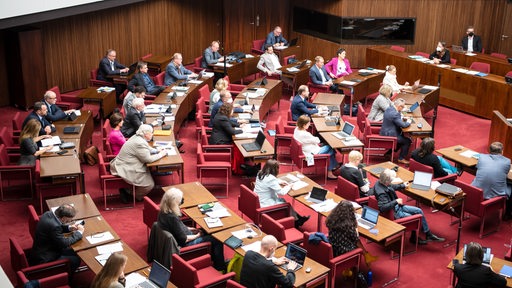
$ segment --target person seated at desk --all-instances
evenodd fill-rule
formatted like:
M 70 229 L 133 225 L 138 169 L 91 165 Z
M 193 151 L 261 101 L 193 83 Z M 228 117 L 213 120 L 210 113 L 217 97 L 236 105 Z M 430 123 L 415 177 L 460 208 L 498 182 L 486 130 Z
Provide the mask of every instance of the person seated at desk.
M 97 76 L 96 77 L 97 80 L 105 81 L 113 83 L 113 78 L 107 76 L 115 75 L 119 75 L 122 73 L 128 73 L 129 69 L 124 65 L 120 64 L 116 59 L 116 50 L 110 49 L 106 51 L 106 56 L 101 59 L 99 63 Z
M 206 235 L 202 230 L 195 228 L 186 226 L 180 219 L 182 215 L 180 208 L 180 206 L 183 202 L 183 192 L 177 188 L 169 188 L 164 194 L 160 203 L 160 210 L 158 214 L 158 223 L 161 228 L 171 233 L 180 247 L 184 247 L 206 242 L 210 242 L 212 246 L 211 254 L 215 269 L 221 271 L 226 269 L 223 248 L 223 243 L 219 241 L 210 235 Z
M 393 93 L 400 93 L 402 89 L 403 90 L 411 90 L 411 86 L 409 86 L 409 82 L 405 82 L 405 84 L 403 85 L 398 84 L 397 79 L 397 70 L 395 66 L 393 65 L 387 65 L 386 67 L 386 71 L 385 76 L 383 80 L 383 84 L 386 84 L 392 87 L 393 91 Z
M 165 86 L 155 85 L 155 84 L 151 77 L 148 73 L 148 67 L 146 62 L 139 61 L 137 65 L 137 70 L 133 77 L 130 81 L 128 85 L 128 90 L 134 92 L 135 86 L 143 86 L 148 94 L 158 96 L 165 88 Z
M 426 236 L 426 241 L 418 237 L 418 244 L 422 245 L 426 245 L 428 241 L 444 242 L 446 239 L 434 235 L 430 230 L 422 209 L 415 206 L 404 205 L 404 202 L 402 198 L 398 198 L 395 190 L 401 190 L 408 186 L 407 182 L 400 184 L 392 184 L 392 182 L 396 177 L 396 172 L 386 168 L 380 175 L 378 180 L 374 187 L 374 194 L 378 202 L 379 210 L 382 212 L 393 210 L 395 219 L 398 219 L 417 214 L 421 214 L 422 230 Z M 416 236 L 415 231 L 413 231 L 410 238 L 410 242 L 414 244 L 416 243 Z
M 61 259 L 70 259 L 71 274 L 79 267 L 81 261 L 79 257 L 70 246 L 82 239 L 84 231 L 84 226 L 80 224 L 74 224 L 73 220 L 76 214 L 75 208 L 72 205 L 66 204 L 59 207 L 54 211 L 47 211 L 42 215 L 37 223 L 34 240 L 31 252 L 31 257 L 33 265 L 41 264 Z
M 118 155 L 122 147 L 126 141 L 126 139 L 122 133 L 121 130 L 122 125 L 123 127 L 123 118 L 121 114 L 119 113 L 113 113 L 109 119 L 110 125 L 112 129 L 109 134 L 108 137 L 108 141 L 110 144 L 113 156 L 114 155 Z
M 120 252 L 113 252 L 109 257 L 99 273 L 95 276 L 92 283 L 90 287 L 93 288 L 124 288 L 126 283 L 124 272 L 125 267 L 127 263 L 128 257 Z
M 352 73 L 349 60 L 347 59 L 346 58 L 346 50 L 342 48 L 340 48 L 337 52 L 337 57 L 332 58 L 325 66 L 326 71 L 328 72 L 331 78 L 339 78 L 345 76 L 346 76 Z
M 35 119 L 30 119 L 27 123 L 23 128 L 20 134 L 20 158 L 17 165 L 29 165 L 34 166 L 37 158 L 54 147 L 52 145 L 44 147 L 43 146 L 40 150 L 37 143 L 43 139 L 51 138 L 51 135 L 43 135 L 39 136 L 39 132 L 41 128 L 40 122 Z
M 474 31 L 474 27 L 472 26 L 468 26 L 466 33 L 466 35 L 462 38 L 461 43 L 462 46 L 464 51 L 471 52 L 477 52 L 481 53 L 483 49 L 481 38 L 481 37 L 475 34 Z
M 397 149 L 401 150 L 398 158 L 398 162 L 404 164 L 409 164 L 409 161 L 405 159 L 408 155 L 410 146 L 412 142 L 410 138 L 404 136 L 401 128 L 405 128 L 409 127 L 412 121 L 411 119 L 402 118 L 401 112 L 405 106 L 405 100 L 401 98 L 395 100 L 393 104 L 386 109 L 384 113 L 383 120 L 380 132 L 380 136 L 390 136 L 397 137 Z
M 309 72 L 309 76 L 312 82 L 317 85 L 324 85 L 328 86 L 330 90 L 334 92 L 338 92 L 338 87 L 335 83 L 334 85 L 331 78 L 328 74 L 324 65 L 324 58 L 321 56 L 316 56 L 315 59 L 315 65 L 312 66 Z
M 463 264 L 454 259 L 453 268 L 454 273 L 458 280 L 455 288 L 489 287 L 507 287 L 507 282 L 506 278 L 494 272 L 490 266 L 482 265 L 484 256 L 484 250 L 480 244 L 476 242 L 470 242 L 467 246 L 465 256 L 465 263 Z
M 167 86 L 174 84 L 177 80 L 187 80 L 193 77 L 197 77 L 198 75 L 187 69 L 182 65 L 182 55 L 179 53 L 175 53 L 172 58 L 171 62 L 167 65 L 166 70 L 164 83 Z
M 329 242 L 332 246 L 333 250 L 333 258 L 349 252 L 357 248 L 361 248 L 364 252 L 365 261 L 367 266 L 370 267 L 372 262 L 377 260 L 379 256 L 374 256 L 369 253 L 361 242 L 359 236 L 357 228 L 358 227 L 354 207 L 350 201 L 342 200 L 330 213 L 325 222 L 328 229 L 328 236 Z
M 489 148 L 489 154 L 480 154 L 478 160 L 476 167 L 477 170 L 476 175 L 471 185 L 482 189 L 484 194 L 484 199 L 491 199 L 491 198 L 503 196 L 507 198 L 506 207 L 506 212 L 503 218 L 507 220 L 512 219 L 512 208 L 511 185 L 507 183 L 507 176 L 511 167 L 511 160 L 503 155 L 503 144 L 500 142 L 492 142 Z
M 301 115 L 306 115 L 310 116 L 319 112 L 316 105 L 309 102 L 307 100 L 309 96 L 309 89 L 307 85 L 300 85 L 297 91 L 297 95 L 293 99 L 290 107 L 293 121 L 297 121 Z
M 419 148 L 415 150 L 411 153 L 411 158 L 420 163 L 429 166 L 433 168 L 433 178 L 437 178 L 446 176 L 449 174 L 457 173 L 460 175 L 457 169 L 453 166 L 448 163 L 443 157 L 432 154 L 435 150 L 435 140 L 429 137 L 425 137 L 422 141 Z M 462 170 L 459 171 L 462 173 Z
M 392 105 L 391 98 L 393 94 L 393 90 L 391 86 L 383 83 L 379 90 L 379 94 L 372 104 L 370 112 L 368 115 L 368 120 L 373 121 L 379 122 L 383 120 L 384 113 L 388 107 Z
M 136 98 L 140 98 L 144 99 L 146 94 L 146 89 L 143 87 L 145 86 L 136 86 L 133 92 L 131 91 L 127 94 L 123 101 L 123 108 L 125 112 L 126 113 L 132 105 L 132 101 Z
M 121 127 L 121 131 L 125 138 L 129 138 L 134 135 L 137 130 L 141 125 L 145 123 L 146 119 L 144 111 L 145 107 L 144 100 L 143 98 L 137 98 L 132 101 L 132 106 L 126 112 L 126 116 Z M 158 125 L 156 120 L 151 123 L 152 126 Z
M 282 30 L 280 26 L 276 26 L 273 31 L 268 34 L 262 47 L 261 50 L 266 50 L 266 46 L 269 45 L 273 47 L 285 46 L 289 43 L 288 42 L 282 35 Z
M 74 110 L 75 109 L 68 110 L 64 112 L 56 103 L 57 99 L 55 92 L 51 91 L 47 91 L 44 95 L 42 103 L 43 102 L 47 107 L 47 113 L 45 117 L 50 123 L 67 118 L 69 113 L 73 112 Z
M 348 158 L 349 162 L 340 167 L 340 176 L 354 184 L 359 188 L 359 193 L 360 197 L 364 197 L 368 196 L 368 192 L 370 188 L 370 182 L 367 177 L 365 169 L 363 171 L 364 164 L 360 164 L 364 156 L 357 150 L 352 150 L 349 154 Z
M 250 250 L 245 254 L 240 274 L 240 284 L 248 288 L 273 288 L 277 286 L 284 288 L 289 288 L 294 287 L 295 279 L 295 273 L 294 271 L 297 266 L 297 263 L 289 260 L 284 257 L 276 258 L 273 257 L 278 245 L 277 239 L 272 235 L 266 235 L 261 241 L 260 251 L 258 252 Z M 288 262 L 286 276 L 279 270 L 278 266 L 285 264 Z
M 450 64 L 450 54 L 449 50 L 446 49 L 446 43 L 441 41 L 439 41 L 436 48 L 436 49 L 437 50 L 430 54 L 429 59 L 434 61 L 434 64 Z
M 212 110 L 215 105 L 219 100 L 220 98 L 220 94 L 222 90 L 226 90 L 228 88 L 228 84 L 227 81 L 222 78 L 220 78 L 216 83 L 215 88 L 211 91 L 210 95 L 209 108 L 208 113 L 212 113 Z
M 203 53 L 203 57 L 201 63 L 201 67 L 207 69 L 205 68 L 210 68 L 210 66 L 224 61 L 224 57 L 218 52 L 220 46 L 218 41 L 213 41 L 210 47 L 206 48 Z
M 142 201 L 144 196 L 148 194 L 154 187 L 154 181 L 146 164 L 159 160 L 167 155 L 167 150 L 158 148 L 154 149 L 147 143 L 152 140 L 153 134 L 153 128 L 148 124 L 141 124 L 134 136 L 129 139 L 122 147 L 118 155 L 110 162 L 111 174 L 120 177 L 128 183 L 135 186 L 135 197 L 137 201 Z M 126 200 L 130 199 L 131 195 L 127 195 L 125 190 L 121 190 L 121 197 Z
M 277 178 L 279 171 L 279 162 L 273 159 L 269 159 L 261 170 L 257 174 L 254 191 L 259 197 L 260 207 L 267 207 L 287 202 L 286 200 L 278 196 L 280 195 L 286 195 L 291 188 L 291 184 L 281 187 Z M 295 227 L 297 228 L 303 225 L 311 216 L 302 216 L 297 213 L 291 205 L 290 215 L 295 218 Z
M 310 128 L 311 121 L 308 115 L 303 115 L 298 118 L 297 122 L 297 126 L 294 131 L 293 138 L 297 141 L 302 144 L 302 151 L 305 156 L 308 157 L 311 155 L 322 154 L 329 154 L 330 158 L 328 168 L 328 173 L 327 178 L 331 180 L 336 180 L 337 178 L 333 173 L 339 166 L 336 157 L 335 152 L 330 146 L 325 144 L 321 144 L 320 139 L 314 136 L 309 132 L 307 130 Z
M 252 111 L 242 109 L 240 104 L 236 103 L 237 104 L 233 104 L 233 101 L 231 93 L 227 90 L 223 90 L 219 93 L 220 97 L 219 99 L 214 105 L 210 114 L 210 120 L 208 124 L 208 125 L 211 129 L 213 126 L 213 121 L 215 118 L 221 106 L 225 103 L 230 103 L 233 107 L 233 112 L 236 113 L 252 113 Z M 233 127 L 239 127 L 240 124 L 243 124 L 249 122 L 246 120 L 242 120 L 234 118 L 230 118 L 231 123 L 232 122 Z
M 28 114 L 24 121 L 22 125 L 22 129 L 31 119 L 35 119 L 41 123 L 41 128 L 39 132 L 39 135 L 48 135 L 56 131 L 56 130 L 55 126 L 48 121 L 45 117 L 47 115 L 48 109 L 47 111 L 47 106 L 42 102 L 36 102 L 34 105 L 33 110 L 32 112 Z
M 243 133 L 243 130 L 239 129 L 234 129 L 233 126 L 234 125 L 230 118 L 233 112 L 233 108 L 232 104 L 228 103 L 223 103 L 215 117 L 215 118 L 209 122 L 213 122 L 213 128 L 209 140 L 209 145 L 224 144 L 232 144 L 233 142 L 232 136 L 238 134 Z M 244 124 L 240 125 L 243 126 Z
M 275 76 L 279 77 L 282 75 L 282 71 L 277 69 L 282 67 L 279 61 L 279 60 L 278 56 L 274 53 L 273 46 L 269 44 L 266 44 L 264 51 L 266 52 L 261 55 L 257 65 L 257 68 L 267 75 L 270 76 Z

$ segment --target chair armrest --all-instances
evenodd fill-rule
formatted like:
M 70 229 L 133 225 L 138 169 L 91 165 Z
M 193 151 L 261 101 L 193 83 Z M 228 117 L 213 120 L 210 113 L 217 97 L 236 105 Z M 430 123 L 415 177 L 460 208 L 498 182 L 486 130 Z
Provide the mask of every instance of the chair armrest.
M 204 152 L 208 152 L 215 151 L 215 153 L 228 153 L 231 155 L 232 150 L 233 146 L 231 145 L 212 145 L 208 144 L 206 145 L 202 145 L 202 148 Z
M 68 273 L 70 270 L 70 263 L 69 259 L 60 259 L 62 260 L 57 260 L 50 262 L 36 265 L 24 268 L 20 271 L 29 279 L 40 279 L 48 276 L 53 275 L 60 273 Z
M 293 138 L 293 134 L 277 134 L 276 133 L 275 138 L 280 139 L 287 140 L 291 140 Z
M 91 86 L 98 87 L 107 86 L 111 87 L 113 84 L 109 82 L 100 80 L 93 79 L 89 79 L 89 85 Z
M 351 260 L 359 258 L 358 264 L 360 261 L 360 259 L 363 254 L 363 250 L 361 248 L 357 248 L 353 250 L 346 253 L 333 258 L 329 260 L 331 268 L 332 267 L 334 267 L 334 271 L 332 271 L 335 276 L 336 274 L 336 270 L 341 269 L 351 268 L 352 265 L 347 265 L 346 261 L 347 262 Z
M 439 182 L 442 183 L 454 184 L 455 180 L 457 180 L 457 174 L 448 174 L 448 175 L 441 177 L 435 178 L 434 180 Z
M 205 160 L 208 161 L 226 162 L 230 162 L 231 160 L 231 154 L 229 153 L 205 153 L 204 156 Z
M 398 219 L 395 219 L 394 222 L 404 226 L 409 230 L 415 230 L 417 226 L 419 228 L 421 224 L 421 214 L 416 214 L 414 215 L 413 215 Z M 414 226 L 417 225 L 416 227 Z
M 201 256 L 188 261 L 187 262 L 196 269 L 198 270 L 206 268 L 213 265 L 213 263 L 209 254 L 205 255 L 203 255 Z
M 263 51 L 255 48 L 251 48 L 251 52 L 256 54 L 259 55 L 263 54 Z
M 202 242 L 204 243 L 200 243 L 190 246 L 181 247 L 179 255 L 186 261 L 188 261 L 204 255 L 209 255 L 211 250 L 211 243 L 209 242 Z
M 256 217 L 261 218 L 261 214 L 266 214 L 273 218 L 274 219 L 278 219 L 282 218 L 287 217 L 290 215 L 290 207 L 291 207 L 290 203 L 281 203 L 283 204 L 278 204 L 270 206 L 258 208 L 256 211 L 258 215 L 259 216 Z M 275 215 L 284 215 L 284 217 L 279 217 L 281 218 L 272 217 Z M 261 219 L 258 219 L 258 223 L 261 222 Z
M 293 135 L 294 131 L 296 127 L 296 123 L 294 121 L 294 125 L 290 126 L 286 125 L 285 127 L 284 125 L 284 129 L 285 133 L 292 135 Z
M 358 198 L 354 201 L 357 203 L 361 205 L 361 206 L 366 205 L 368 205 L 369 199 L 369 197 L 361 197 L 363 198 Z
M 65 102 L 81 104 L 82 102 L 82 98 L 77 97 L 73 95 L 65 95 L 61 94 L 61 102 Z
M 224 274 L 222 276 L 222 274 L 202 282 L 194 286 L 196 288 L 210 287 L 219 286 L 213 284 L 217 284 L 225 282 L 226 282 L 231 279 L 234 279 L 235 275 L 236 275 L 235 272 L 231 272 Z
M 146 94 L 145 96 L 145 100 L 152 100 L 156 99 L 157 95 Z
M 382 121 L 372 121 L 368 120 L 368 121 L 371 127 L 372 126 L 379 126 L 378 128 L 376 127 L 372 127 L 372 133 L 374 133 L 374 129 L 376 129 L 375 131 L 378 133 L 380 130 L 380 126 L 382 126 Z
M 295 223 L 295 219 L 291 216 L 280 219 L 276 220 L 279 224 L 280 224 L 286 229 L 293 228 Z
M 481 212 L 484 212 L 488 210 L 494 210 L 505 209 L 506 199 L 504 196 L 500 196 L 502 197 L 497 197 L 482 201 L 480 205 Z M 481 213 L 481 215 L 484 215 L 484 213 Z

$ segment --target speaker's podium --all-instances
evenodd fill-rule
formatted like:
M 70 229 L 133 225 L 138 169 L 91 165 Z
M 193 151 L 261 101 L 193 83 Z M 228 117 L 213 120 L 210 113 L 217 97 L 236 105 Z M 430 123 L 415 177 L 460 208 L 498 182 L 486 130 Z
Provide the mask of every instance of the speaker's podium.
M 504 144 L 503 155 L 512 160 L 512 115 L 506 115 L 510 118 L 505 117 L 498 111 L 494 109 L 491 121 L 491 127 L 489 137 L 489 145 L 494 142 L 498 141 Z

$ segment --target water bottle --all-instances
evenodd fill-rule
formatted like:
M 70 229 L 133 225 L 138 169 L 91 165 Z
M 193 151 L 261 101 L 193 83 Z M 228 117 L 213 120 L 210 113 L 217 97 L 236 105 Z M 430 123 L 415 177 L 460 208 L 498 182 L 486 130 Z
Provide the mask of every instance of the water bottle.
M 372 286 L 372 282 L 373 278 L 372 280 L 373 275 L 372 271 L 368 271 L 367 277 L 367 281 L 368 287 L 371 287 Z

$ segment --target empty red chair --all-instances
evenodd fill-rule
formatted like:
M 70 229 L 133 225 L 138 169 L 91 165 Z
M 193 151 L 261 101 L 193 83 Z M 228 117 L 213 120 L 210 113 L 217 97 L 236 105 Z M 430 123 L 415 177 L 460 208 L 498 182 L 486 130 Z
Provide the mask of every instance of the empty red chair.
M 43 288 L 51 288 L 55 287 L 64 288 L 69 287 L 69 277 L 68 273 L 61 273 L 41 278 L 33 277 L 33 273 L 38 271 L 30 266 L 29 268 L 23 269 L 17 272 L 18 285 L 21 287 L 33 287 L 31 286 L 25 286 L 32 280 L 36 280 L 38 283 L 38 287 Z
M 36 211 L 33 205 L 28 205 L 29 215 L 28 222 L 29 232 L 33 240 L 35 237 L 35 233 L 37 225 L 39 221 L 39 216 Z
M 405 47 L 393 45 L 393 46 L 390 47 L 391 50 L 402 52 L 405 52 Z
M 203 152 L 202 146 L 198 142 L 197 147 L 197 167 L 196 165 L 197 176 L 202 184 L 206 186 L 209 185 L 217 185 L 215 186 L 225 185 L 226 189 L 225 197 L 228 198 L 229 188 L 229 178 L 231 174 L 231 153 L 209 153 Z M 209 178 L 224 179 L 219 183 L 205 183 L 202 178 Z
M 147 227 L 147 235 L 149 240 L 149 233 L 153 223 L 157 221 L 159 211 L 160 211 L 159 205 L 157 204 L 148 197 L 144 195 L 143 202 L 143 222 Z
M 9 155 L 4 144 L 0 144 L 0 193 L 2 201 L 8 200 L 31 199 L 33 196 L 33 183 L 32 183 L 34 172 L 34 166 L 26 165 L 18 165 L 17 162 L 19 157 L 13 154 Z M 8 193 L 17 197 L 10 198 L 6 197 Z M 20 192 L 30 191 L 29 196 Z M 25 197 L 19 197 L 20 195 Z
M 360 197 L 359 188 L 357 185 L 344 178 L 340 176 L 338 176 L 337 183 L 337 185 L 335 189 L 335 194 L 336 194 L 347 200 L 359 203 L 361 205 L 368 202 L 368 197 Z
M 283 57 L 283 63 L 280 63 L 284 66 L 288 65 L 289 59 L 297 58 L 296 57 L 296 55 L 294 54 L 292 55 L 288 55 L 290 56 Z
M 265 207 L 260 206 L 259 196 L 252 190 L 242 184 L 240 186 L 240 194 L 238 198 L 238 208 L 241 213 L 245 215 L 249 218 L 257 225 L 259 225 L 261 221 L 261 215 L 266 214 L 270 215 L 273 219 L 279 219 L 287 217 L 290 215 L 290 203 L 283 203 Z
M 194 59 L 194 63 L 193 68 L 192 67 L 193 72 L 198 73 L 204 69 L 206 69 L 201 67 L 203 56 L 201 56 Z M 212 71 L 211 69 L 207 69 L 208 71 Z
M 324 175 L 324 186 L 327 182 L 328 166 L 329 162 L 330 154 L 315 154 L 314 157 L 315 164 L 311 167 L 307 166 L 307 161 L 302 149 L 302 145 L 293 138 L 291 141 L 291 156 L 293 164 L 299 169 L 302 174 L 305 168 L 314 168 L 316 172 L 319 168 Z
M 173 254 L 172 257 L 171 278 L 171 282 L 178 287 L 225 287 L 225 283 L 230 279 L 234 279 L 235 273 L 231 272 L 224 274 L 214 269 L 210 255 L 205 255 L 186 261 L 180 256 L 177 254 Z
M 303 238 L 302 232 L 295 228 L 295 219 L 291 216 L 283 218 L 277 220 L 266 214 L 261 214 L 261 230 L 267 234 L 275 236 L 278 241 L 286 245 L 286 244 L 291 243 L 298 244 L 302 242 Z
M 491 53 L 490 56 L 506 60 L 507 59 L 507 55 L 506 54 L 496 53 Z
M 452 65 L 456 65 L 457 61 L 458 60 L 454 58 L 450 58 L 450 64 Z
M 13 139 L 13 143 L 18 143 L 19 145 L 19 136 L 21 132 L 22 128 L 23 120 L 24 122 L 24 117 L 21 112 L 16 112 L 12 120 L 12 124 L 13 132 L 12 130 Z
M 409 169 L 411 172 L 415 172 L 416 170 L 429 173 L 433 173 L 433 168 L 430 166 L 425 165 L 418 162 L 411 158 L 410 157 Z M 457 174 L 449 174 L 443 177 L 433 178 L 432 181 L 437 181 L 441 183 L 446 183 L 453 184 L 454 182 L 457 178 Z
M 164 71 L 157 74 L 157 75 L 153 77 L 154 81 L 154 82 L 156 85 L 165 86 L 164 82 L 165 74 L 166 72 Z M 154 95 L 157 96 L 159 95 Z
M 251 53 L 253 53 L 259 55 L 263 54 L 265 52 L 261 49 L 264 43 L 265 43 L 265 39 L 259 39 L 257 40 L 253 40 L 252 42 Z
M 274 144 L 275 150 L 275 157 L 277 160 L 279 156 L 286 156 L 291 158 L 291 142 L 293 138 L 293 133 L 294 127 L 286 126 L 283 124 L 281 115 L 279 115 L 276 122 L 275 127 L 275 131 L 276 131 Z
M 150 54 L 145 55 L 140 58 L 142 60 L 140 61 L 145 61 L 151 57 L 152 57 L 152 53 L 148 53 Z
M 510 71 L 504 76 L 511 77 L 512 77 L 512 71 Z M 13 119 L 13 121 L 14 121 L 14 120 Z
M 393 159 L 394 151 L 396 149 L 397 139 L 396 137 L 388 136 L 382 136 L 372 131 L 372 127 L 367 120 L 365 127 L 364 140 L 363 142 L 365 146 L 364 151 L 366 155 L 366 159 L 365 163 L 369 163 L 369 159 L 370 155 L 384 155 L 387 151 L 391 150 L 391 159 Z
M 425 58 L 429 58 L 430 56 L 430 54 L 423 52 L 416 52 L 415 55 L 421 56 Z M 405 49 L 404 50 L 405 52 Z
M 486 74 L 490 73 L 490 64 L 481 62 L 479 62 L 476 61 L 472 63 L 469 68 L 471 70 L 475 70 Z

